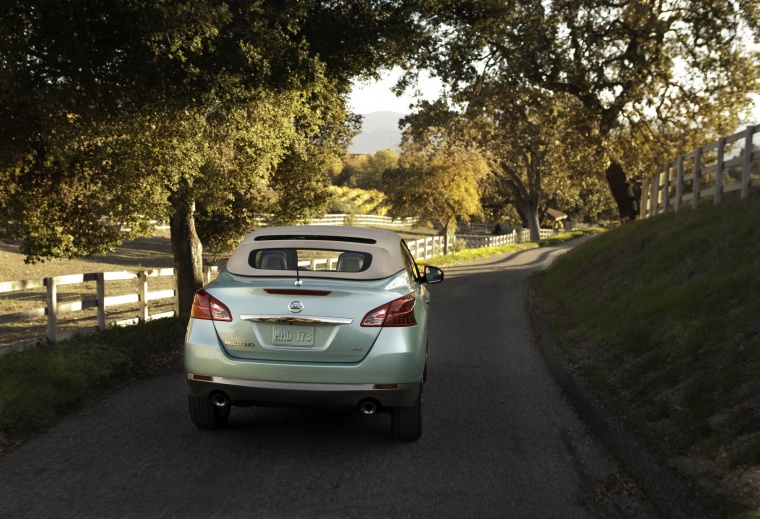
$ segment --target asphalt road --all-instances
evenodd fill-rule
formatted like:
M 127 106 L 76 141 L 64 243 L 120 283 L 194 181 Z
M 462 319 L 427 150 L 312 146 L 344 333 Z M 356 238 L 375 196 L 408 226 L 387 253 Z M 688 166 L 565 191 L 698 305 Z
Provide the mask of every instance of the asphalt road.
M 400 442 L 390 438 L 390 416 L 275 409 L 233 409 L 229 427 L 222 431 L 200 431 L 191 424 L 187 411 L 185 384 L 180 368 L 119 391 L 32 440 L 0 460 L 0 515 L 4 518 L 66 517 L 86 518 L 157 517 L 354 517 L 367 518 L 412 517 L 621 518 L 650 516 L 638 490 L 586 428 L 551 377 L 536 347 L 525 305 L 528 276 L 565 251 L 567 246 L 535 250 L 446 269 L 446 282 L 431 287 L 433 312 L 429 359 L 429 378 L 425 388 L 423 438 L 417 442 Z

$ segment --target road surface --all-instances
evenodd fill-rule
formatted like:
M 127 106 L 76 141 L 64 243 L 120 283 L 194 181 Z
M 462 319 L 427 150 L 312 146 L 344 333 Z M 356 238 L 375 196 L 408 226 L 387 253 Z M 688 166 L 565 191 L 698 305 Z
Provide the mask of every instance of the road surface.
M 595 518 L 652 516 L 637 490 L 578 417 L 547 370 L 535 344 L 525 306 L 528 275 L 543 268 L 572 245 L 532 250 L 447 269 L 444 284 L 431 286 L 433 310 L 428 379 L 424 392 L 423 437 L 417 442 L 400 442 L 390 438 L 390 416 L 280 409 L 234 408 L 226 431 L 200 431 L 191 424 L 187 411 L 185 385 L 180 367 L 117 392 L 26 443 L 0 460 L 0 516 L 5 518 L 240 517 L 322 517 L 326 518 L 457 517 Z

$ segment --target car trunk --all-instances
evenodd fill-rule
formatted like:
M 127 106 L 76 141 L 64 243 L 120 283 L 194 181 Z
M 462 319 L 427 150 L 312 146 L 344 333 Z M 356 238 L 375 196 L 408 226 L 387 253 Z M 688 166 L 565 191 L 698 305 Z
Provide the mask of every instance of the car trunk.
M 228 307 L 233 318 L 232 322 L 214 321 L 217 333 L 225 349 L 230 356 L 241 359 L 296 362 L 341 363 L 358 362 L 369 352 L 381 329 L 377 327 L 361 327 L 360 322 L 368 312 L 398 297 L 380 287 L 348 281 L 309 280 L 302 287 L 295 287 L 292 279 L 253 281 L 246 283 L 216 284 L 206 288 L 209 293 Z

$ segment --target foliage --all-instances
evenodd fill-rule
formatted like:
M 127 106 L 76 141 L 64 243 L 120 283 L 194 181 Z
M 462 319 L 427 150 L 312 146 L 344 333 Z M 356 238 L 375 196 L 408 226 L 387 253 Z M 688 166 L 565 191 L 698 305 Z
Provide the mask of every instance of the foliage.
M 29 350 L 0 356 L 0 436 L 18 437 L 43 429 L 77 408 L 96 391 L 114 387 L 126 381 L 152 374 L 177 358 L 181 352 L 187 320 L 187 316 L 159 320 L 122 328 L 115 328 L 91 335 L 76 337 L 54 344 L 43 345 Z
M 333 185 L 351 187 L 368 190 L 382 190 L 383 186 L 383 182 L 382 177 L 384 172 L 395 167 L 398 161 L 398 156 L 394 150 L 390 149 L 378 150 L 373 154 L 354 156 L 349 156 L 344 159 L 344 165 L 340 173 L 333 178 Z
M 388 208 L 386 202 L 386 196 L 382 191 L 336 186 L 331 186 L 327 189 L 331 196 L 327 212 L 331 214 L 374 214 L 382 216 L 386 215 Z
M 416 216 L 435 223 L 448 238 L 458 217 L 468 222 L 470 217 L 480 213 L 481 209 L 479 201 L 478 184 L 486 175 L 488 170 L 486 162 L 478 152 L 447 141 L 445 133 L 439 128 L 430 127 L 426 138 L 416 139 L 406 137 L 402 143 L 402 153 L 397 168 L 386 171 L 383 177 L 384 188 L 391 206 L 390 215 L 394 217 Z
M 177 0 L 155 3 L 122 0 L 90 2 L 32 0 L 10 6 L 0 16 L 0 32 L 10 37 L 0 40 L 0 226 L 9 238 L 23 240 L 23 250 L 32 261 L 50 257 L 70 257 L 111 250 L 120 240 L 148 233 L 151 220 L 171 222 L 180 293 L 190 296 L 200 282 L 200 249 L 195 230 L 196 213 L 201 234 L 214 250 L 223 250 L 238 238 L 250 215 L 262 208 L 277 210 L 280 221 L 291 221 L 319 211 L 326 202 L 324 166 L 335 156 L 343 153 L 358 122 L 345 111 L 351 78 L 376 75 L 378 67 L 397 64 L 418 36 L 417 19 L 409 16 L 409 7 L 386 0 L 336 2 L 287 0 L 279 2 L 231 0 L 227 2 Z M 179 308 L 190 305 L 184 295 Z
M 636 155 L 631 146 L 649 150 L 645 154 L 653 158 L 667 149 L 680 148 L 679 132 L 689 141 L 708 141 L 734 130 L 742 115 L 752 106 L 749 95 L 758 91 L 760 76 L 758 52 L 750 50 L 760 39 L 758 24 L 760 8 L 748 0 L 696 0 L 653 2 L 642 0 L 618 3 L 596 0 L 539 1 L 535 0 L 462 0 L 453 8 L 449 3 L 425 2 L 424 17 L 437 28 L 437 42 L 421 49 L 416 60 L 417 68 L 431 70 L 449 86 L 448 98 L 462 104 L 477 101 L 481 93 L 500 88 L 506 93 L 520 87 L 572 98 L 583 108 L 579 126 L 571 131 L 582 139 L 588 154 L 599 154 L 599 163 L 606 163 L 605 176 L 622 218 L 635 218 L 637 212 L 636 177 L 625 174 L 629 166 L 625 161 Z M 643 167 L 635 162 L 630 166 L 636 175 Z M 658 164 L 651 164 L 643 169 L 653 170 Z
M 601 188 L 602 168 L 593 154 L 588 154 L 576 132 L 583 119 L 583 108 L 570 97 L 553 95 L 548 92 L 518 85 L 511 89 L 501 85 L 480 84 L 478 94 L 469 97 L 467 104 L 445 103 L 421 103 L 417 112 L 404 120 L 409 124 L 407 132 L 418 139 L 423 138 L 427 127 L 437 124 L 446 126 L 449 137 L 459 142 L 480 149 L 489 166 L 489 175 L 481 185 L 483 200 L 499 220 L 513 220 L 503 207 L 514 204 L 522 225 L 531 229 L 531 239 L 538 240 L 539 225 L 546 208 L 553 207 L 563 210 L 575 220 L 594 218 L 609 207 L 610 201 Z

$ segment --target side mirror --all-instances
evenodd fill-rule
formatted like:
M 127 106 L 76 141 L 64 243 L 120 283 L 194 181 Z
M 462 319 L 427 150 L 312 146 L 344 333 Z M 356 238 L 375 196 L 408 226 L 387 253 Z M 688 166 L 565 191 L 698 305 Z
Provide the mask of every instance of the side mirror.
M 434 284 L 442 282 L 444 278 L 444 272 L 440 269 L 436 267 L 428 266 L 424 266 L 424 273 L 420 282 L 425 283 Z

